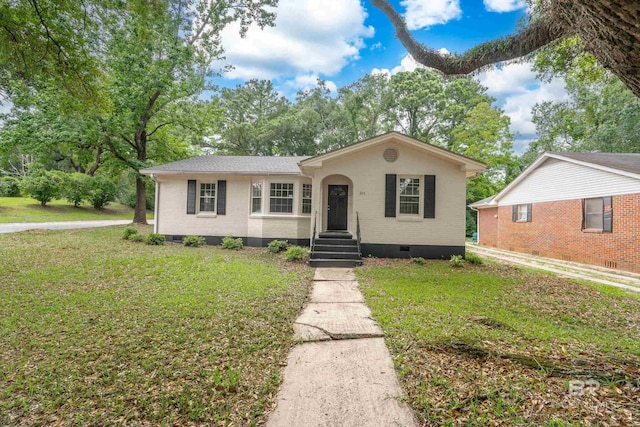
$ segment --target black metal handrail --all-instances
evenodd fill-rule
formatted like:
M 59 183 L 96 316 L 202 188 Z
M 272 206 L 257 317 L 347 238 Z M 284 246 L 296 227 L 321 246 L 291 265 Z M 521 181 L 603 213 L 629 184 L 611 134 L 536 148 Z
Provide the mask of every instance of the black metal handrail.
M 317 211 L 315 211 L 314 216 L 313 229 L 313 233 L 311 237 L 310 247 L 311 249 L 311 253 L 315 252 L 314 251 L 315 241 L 316 231 L 317 215 Z
M 356 233 L 357 247 L 358 253 L 360 257 L 362 256 L 361 249 L 361 234 L 360 227 L 359 214 L 360 213 L 356 212 Z

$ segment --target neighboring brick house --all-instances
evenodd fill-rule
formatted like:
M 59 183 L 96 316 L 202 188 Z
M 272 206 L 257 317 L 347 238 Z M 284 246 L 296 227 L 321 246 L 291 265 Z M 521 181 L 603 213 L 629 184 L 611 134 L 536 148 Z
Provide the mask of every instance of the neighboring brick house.
M 496 195 L 469 205 L 478 212 L 478 230 L 479 244 L 536 255 L 597 265 L 640 273 L 640 154 L 580 153 L 544 153 L 512 183 Z

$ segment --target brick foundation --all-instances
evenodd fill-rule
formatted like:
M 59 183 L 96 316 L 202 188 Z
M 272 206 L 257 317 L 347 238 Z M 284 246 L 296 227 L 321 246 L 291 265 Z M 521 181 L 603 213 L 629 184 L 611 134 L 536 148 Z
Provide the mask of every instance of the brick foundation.
M 532 222 L 512 222 L 512 206 L 504 206 L 479 210 L 480 227 L 479 244 L 530 254 L 590 264 L 640 273 L 640 193 L 631 195 L 613 196 L 613 233 L 607 233 L 586 231 L 582 230 L 582 199 L 539 203 L 533 203 L 532 214 Z

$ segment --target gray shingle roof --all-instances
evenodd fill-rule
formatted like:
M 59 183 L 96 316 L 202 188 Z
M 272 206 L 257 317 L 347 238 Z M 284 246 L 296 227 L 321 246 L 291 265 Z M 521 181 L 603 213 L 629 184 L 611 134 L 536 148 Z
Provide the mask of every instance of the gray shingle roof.
M 587 153 L 565 152 L 552 153 L 558 155 L 579 161 L 585 162 L 633 173 L 640 174 L 640 154 L 626 153 Z
M 302 174 L 297 164 L 308 157 L 304 156 L 225 156 L 205 155 L 156 166 L 142 170 L 141 172 L 149 174 L 154 173 L 218 173 L 241 174 Z

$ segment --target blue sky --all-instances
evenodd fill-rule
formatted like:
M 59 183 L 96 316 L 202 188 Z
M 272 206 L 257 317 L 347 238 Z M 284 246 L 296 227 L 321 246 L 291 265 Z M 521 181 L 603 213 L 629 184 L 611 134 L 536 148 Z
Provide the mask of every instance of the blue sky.
M 368 73 L 377 72 L 393 73 L 413 69 L 418 66 L 395 37 L 393 29 L 386 17 L 366 0 L 280 0 L 275 27 L 265 29 L 251 28 L 246 38 L 240 39 L 236 26 L 232 25 L 223 32 L 222 39 L 228 62 L 236 68 L 214 82 L 223 86 L 233 86 L 251 78 L 271 79 L 279 91 L 291 97 L 296 91 L 314 86 L 318 77 L 324 79 L 333 90 L 354 81 Z M 436 49 L 445 49 L 450 52 L 462 52 L 480 42 L 512 33 L 526 12 L 526 2 L 522 0 L 392 0 L 417 38 L 424 43 Z M 511 130 L 516 136 L 516 152 L 522 152 L 530 140 L 535 139 L 535 129 L 531 121 L 531 108 L 536 102 L 565 99 L 566 95 L 562 81 L 556 80 L 549 83 L 538 82 L 527 63 L 507 65 L 475 76 L 497 100 L 495 104 L 511 118 Z

